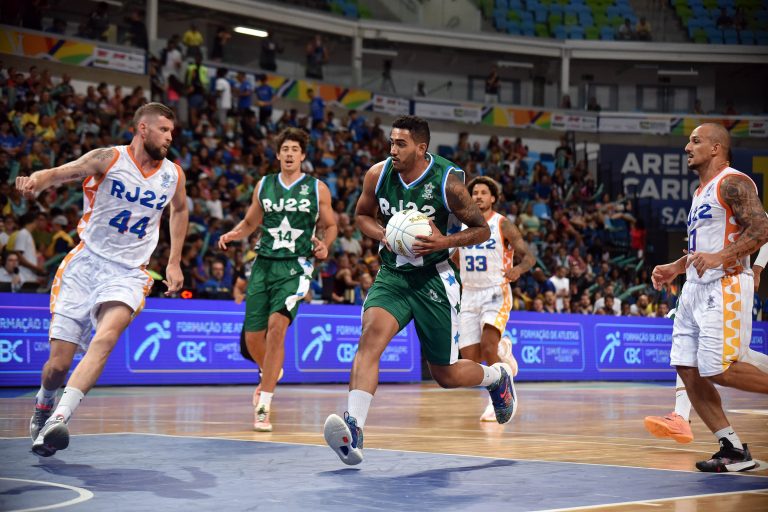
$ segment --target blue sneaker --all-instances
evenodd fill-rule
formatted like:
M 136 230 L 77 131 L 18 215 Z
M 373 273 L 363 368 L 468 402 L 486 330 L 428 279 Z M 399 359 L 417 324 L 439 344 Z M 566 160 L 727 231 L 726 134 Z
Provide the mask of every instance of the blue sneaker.
M 500 371 L 501 375 L 500 379 L 495 383 L 487 387 L 495 413 L 497 422 L 501 424 L 506 424 L 514 417 L 517 408 L 518 402 L 512 378 L 512 370 L 508 364 L 499 362 L 492 365 Z
M 324 437 L 326 442 L 346 465 L 355 465 L 360 463 L 363 459 L 362 448 L 363 450 L 363 434 L 362 429 L 358 427 L 356 419 L 345 412 L 343 419 L 337 415 L 333 414 L 327 418 L 324 427 Z

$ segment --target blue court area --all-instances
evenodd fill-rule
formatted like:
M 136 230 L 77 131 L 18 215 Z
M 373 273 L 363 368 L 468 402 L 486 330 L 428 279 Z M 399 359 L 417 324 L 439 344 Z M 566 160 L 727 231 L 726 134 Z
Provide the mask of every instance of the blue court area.
M 724 475 L 580 464 L 514 460 L 369 449 L 361 466 L 345 467 L 328 447 L 321 446 L 133 434 L 74 436 L 68 449 L 49 459 L 39 458 L 30 452 L 28 439 L 0 440 L 0 510 L 7 511 L 59 505 L 68 511 L 100 511 L 114 509 L 137 511 L 212 510 L 220 511 L 260 510 L 315 511 L 345 510 L 534 511 L 742 491 L 768 490 L 768 478 L 743 475 Z

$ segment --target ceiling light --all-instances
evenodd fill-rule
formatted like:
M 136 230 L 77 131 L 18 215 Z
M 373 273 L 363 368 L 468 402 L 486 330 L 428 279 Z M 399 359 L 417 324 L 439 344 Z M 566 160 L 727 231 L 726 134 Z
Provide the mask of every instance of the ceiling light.
M 269 36 L 268 32 L 261 30 L 245 27 L 239 26 L 234 29 L 234 32 L 247 35 L 264 38 Z

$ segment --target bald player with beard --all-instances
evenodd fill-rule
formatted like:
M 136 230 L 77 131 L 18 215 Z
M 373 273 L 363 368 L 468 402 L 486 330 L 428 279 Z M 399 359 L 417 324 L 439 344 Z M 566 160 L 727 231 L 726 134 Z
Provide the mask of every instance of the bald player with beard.
M 670 358 L 684 384 L 693 407 L 718 440 L 720 448 L 710 459 L 696 463 L 697 470 L 708 472 L 745 471 L 756 467 L 748 448 L 734 431 L 723 410 L 720 396 L 714 384 L 768 395 L 768 376 L 747 361 L 752 329 L 753 275 L 749 265 L 749 256 L 768 241 L 768 222 L 754 182 L 746 175 L 729 166 L 730 135 L 720 124 L 706 123 L 694 129 L 685 148 L 688 165 L 699 177 L 700 185 L 694 194 L 687 222 L 688 250 L 686 255 L 672 263 L 655 267 L 652 273 L 653 287 L 658 290 L 681 274 L 686 273 L 685 291 L 680 297 L 673 325 L 673 339 Z
M 82 242 L 65 257 L 57 271 L 51 290 L 50 354 L 42 372 L 41 384 L 30 425 L 33 452 L 46 458 L 69 445 L 68 422 L 81 401 L 98 379 L 110 354 L 122 333 L 142 308 L 154 281 L 145 268 L 158 241 L 163 210 L 170 204 L 170 227 L 171 247 L 165 282 L 168 296 L 180 289 L 183 282 L 180 259 L 188 222 L 184 171 L 166 158 L 172 139 L 175 116 L 171 109 L 159 103 L 150 103 L 138 108 L 134 117 L 135 133 L 130 145 L 93 150 L 72 162 L 16 179 L 16 187 L 26 198 L 33 198 L 46 189 L 83 179 L 84 212 L 77 228 Z M 86 352 L 69 379 L 58 406 L 54 409 L 57 390 L 64 382 L 77 350 Z

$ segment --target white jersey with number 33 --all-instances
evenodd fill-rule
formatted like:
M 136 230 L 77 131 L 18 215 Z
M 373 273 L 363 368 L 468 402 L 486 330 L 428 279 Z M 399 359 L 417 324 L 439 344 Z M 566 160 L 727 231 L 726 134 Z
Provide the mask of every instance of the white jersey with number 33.
M 84 213 L 78 225 L 78 233 L 88 249 L 106 259 L 132 267 L 138 267 L 147 263 L 158 242 L 160 222 L 164 208 L 170 203 L 180 178 L 181 168 L 165 158 L 157 168 L 145 174 L 136 162 L 129 146 L 118 146 L 113 148 L 115 152 L 112 162 L 100 180 L 90 176 L 83 184 L 84 198 Z
M 460 274 L 463 288 L 485 288 L 497 286 L 506 282 L 504 275 L 505 270 L 512 267 L 513 250 L 506 248 L 501 226 L 505 217 L 495 212 L 488 221 L 491 234 L 489 239 L 478 245 L 460 248 Z
M 740 179 L 748 180 L 751 185 L 757 188 L 753 181 L 745 174 L 732 168 L 727 167 L 705 185 L 698 188 L 694 195 L 687 221 L 688 243 L 688 253 L 700 252 L 709 253 L 715 253 L 720 251 L 737 240 L 741 234 L 743 227 L 738 224 L 731 207 L 726 204 L 720 194 L 720 186 L 723 179 L 729 176 L 736 176 Z M 700 278 L 694 266 L 687 267 L 686 278 L 689 282 L 699 283 L 708 283 L 721 278 L 726 275 L 731 275 L 743 272 L 751 273 L 748 255 L 738 261 L 736 265 L 724 269 L 722 265 L 713 269 L 707 269 Z

